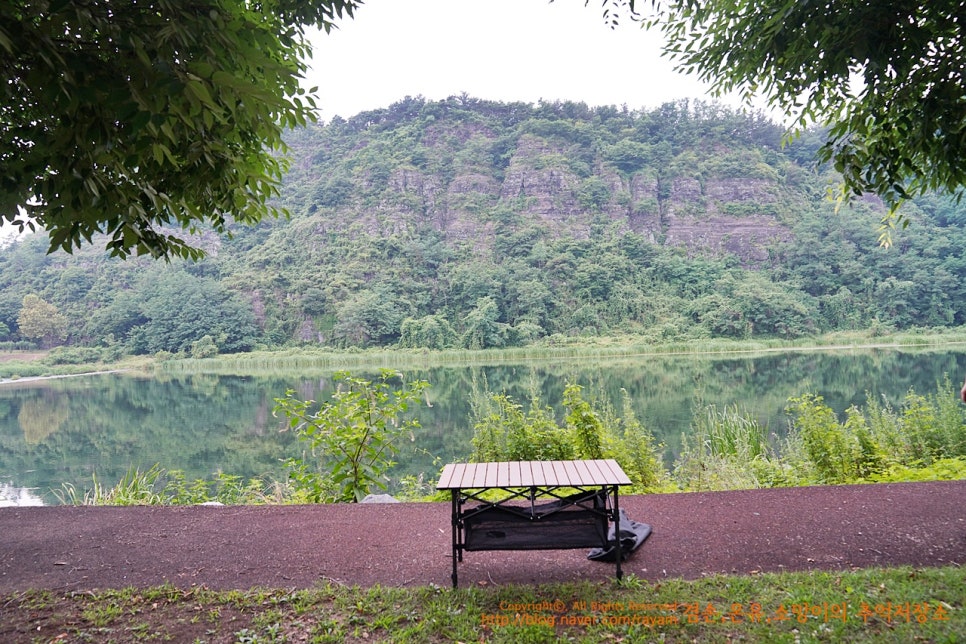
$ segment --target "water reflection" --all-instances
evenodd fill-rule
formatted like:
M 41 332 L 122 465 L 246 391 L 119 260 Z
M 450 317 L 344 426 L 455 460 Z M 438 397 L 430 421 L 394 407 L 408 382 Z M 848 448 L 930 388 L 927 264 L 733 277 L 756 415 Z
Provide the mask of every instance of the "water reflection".
M 301 454 L 302 446 L 272 413 L 273 400 L 292 388 L 303 398 L 323 399 L 331 389 L 331 374 L 302 372 L 246 377 L 221 375 L 141 377 L 119 374 L 60 379 L 0 386 L 0 480 L 18 482 L 9 490 L 33 489 L 48 502 L 56 501 L 50 492 L 69 482 L 79 490 L 90 487 L 93 472 L 102 483 L 113 484 L 132 466 L 148 469 L 156 463 L 167 469 L 183 469 L 188 478 L 205 478 L 218 471 L 245 476 L 280 476 L 282 459 Z M 667 446 L 669 459 L 678 450 L 682 433 L 688 432 L 693 412 L 713 403 L 719 407 L 736 404 L 753 414 L 775 434 L 784 434 L 788 422 L 783 411 L 789 397 L 818 392 L 838 413 L 873 396 L 897 407 L 911 387 L 921 394 L 932 394 L 945 376 L 957 383 L 966 369 L 966 354 L 961 350 L 943 352 L 879 350 L 778 353 L 756 356 L 647 357 L 626 359 L 414 369 L 405 376 L 430 380 L 432 407 L 417 412 L 423 427 L 415 442 L 402 445 L 394 478 L 422 473 L 429 482 L 436 478 L 439 461 L 465 459 L 471 447 L 471 401 L 486 391 L 508 394 L 524 403 L 535 393 L 562 415 L 560 403 L 565 385 L 571 381 L 583 385 L 586 395 L 608 401 L 620 410 L 621 389 L 627 390 L 638 418 Z
M 0 484 L 0 507 L 15 507 L 38 506 L 44 505 L 43 499 L 36 495 L 34 490 L 28 488 L 18 487 L 8 482 L 4 482 Z

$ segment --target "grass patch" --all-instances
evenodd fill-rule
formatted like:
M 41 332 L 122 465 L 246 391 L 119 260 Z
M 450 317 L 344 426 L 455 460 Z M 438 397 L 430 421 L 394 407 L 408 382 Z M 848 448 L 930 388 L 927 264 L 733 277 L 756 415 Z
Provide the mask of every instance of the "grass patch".
M 452 642 L 589 642 L 612 641 L 720 642 L 860 642 L 901 641 L 953 642 L 966 630 L 966 570 L 958 567 L 920 569 L 904 568 L 708 577 L 697 581 L 671 580 L 652 583 L 630 576 L 622 582 L 585 582 L 524 586 L 484 586 L 455 590 L 436 587 L 366 589 L 332 585 L 300 591 L 259 589 L 220 592 L 199 588 L 179 589 L 172 587 L 65 593 L 30 591 L 0 597 L 0 640 L 7 642 L 61 641 L 296 642 Z

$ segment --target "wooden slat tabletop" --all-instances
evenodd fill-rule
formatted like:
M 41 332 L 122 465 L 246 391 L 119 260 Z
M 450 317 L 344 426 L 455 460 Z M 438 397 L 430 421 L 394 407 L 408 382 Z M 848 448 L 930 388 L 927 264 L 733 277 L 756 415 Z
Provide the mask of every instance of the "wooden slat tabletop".
M 541 486 L 572 486 L 627 485 L 632 483 L 614 459 L 596 459 L 592 460 L 558 461 L 533 461 L 445 464 L 436 489 L 464 489 Z

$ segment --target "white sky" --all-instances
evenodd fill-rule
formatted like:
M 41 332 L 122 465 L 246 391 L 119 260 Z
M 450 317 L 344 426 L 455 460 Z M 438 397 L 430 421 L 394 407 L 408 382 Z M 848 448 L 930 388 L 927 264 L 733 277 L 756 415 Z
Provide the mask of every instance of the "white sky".
M 437 100 L 464 93 L 480 99 L 534 103 L 540 100 L 582 101 L 590 105 L 626 105 L 631 109 L 652 108 L 681 97 L 712 100 L 705 87 L 695 79 L 673 71 L 671 62 L 660 56 L 660 33 L 646 31 L 623 15 L 620 26 L 613 30 L 603 21 L 601 0 L 554 0 L 399 0 L 366 0 L 354 19 L 341 21 L 334 32 L 313 36 L 314 52 L 305 87 L 317 86 L 321 116 L 326 122 L 336 115 L 348 118 L 362 111 L 383 108 L 407 96 Z M 726 102 L 737 107 L 737 99 Z

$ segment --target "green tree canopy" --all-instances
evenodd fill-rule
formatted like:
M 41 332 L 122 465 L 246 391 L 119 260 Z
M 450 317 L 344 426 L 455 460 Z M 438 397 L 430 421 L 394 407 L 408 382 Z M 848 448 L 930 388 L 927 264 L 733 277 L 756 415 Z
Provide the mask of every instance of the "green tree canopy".
M 966 117 L 964 11 L 962 0 L 838 2 L 827 0 L 813 4 L 796 0 L 652 0 L 654 11 L 644 24 L 659 27 L 668 40 L 664 51 L 679 64 L 679 69 L 710 83 L 720 94 L 738 90 L 746 96 L 763 95 L 771 106 L 798 117 L 801 126 L 814 122 L 828 127 L 828 138 L 819 152 L 820 161 L 831 161 L 844 178 L 842 197 L 875 192 L 894 208 L 908 196 L 941 189 L 955 191 L 966 183 Z M 622 7 L 634 10 L 635 0 L 604 0 L 605 17 Z
M 139 283 L 140 292 L 128 306 L 133 303 L 138 309 L 132 325 L 132 312 L 121 310 L 116 315 L 125 326 L 130 325 L 127 336 L 131 351 L 140 354 L 168 351 L 172 352 L 191 351 L 196 341 L 202 341 L 207 335 L 218 351 L 231 353 L 251 350 L 259 333 L 249 305 L 215 281 L 205 278 L 195 278 L 184 272 L 164 272 L 156 277 L 152 276 Z M 123 337 L 119 332 L 114 337 Z
M 60 313 L 56 306 L 47 302 L 34 294 L 28 294 L 23 299 L 22 307 L 18 316 L 18 327 L 21 335 L 26 338 L 39 340 L 44 346 L 51 346 L 56 340 L 64 340 L 67 336 L 67 328 L 68 322 L 65 316 Z
M 207 225 L 222 233 L 232 219 L 249 223 L 279 212 L 268 201 L 276 192 L 286 164 L 276 154 L 283 149 L 282 128 L 304 124 L 313 117 L 314 102 L 299 86 L 309 48 L 303 29 L 310 24 L 329 30 L 337 17 L 352 16 L 359 0 L 195 0 L 190 3 L 162 0 L 132 2 L 49 0 L 40 2 L 14 0 L 0 3 L 0 217 L 21 228 L 38 226 L 49 230 L 52 249 L 71 251 L 101 232 L 111 236 L 107 245 L 113 254 L 198 257 L 202 252 L 177 235 L 181 230 L 194 231 Z

